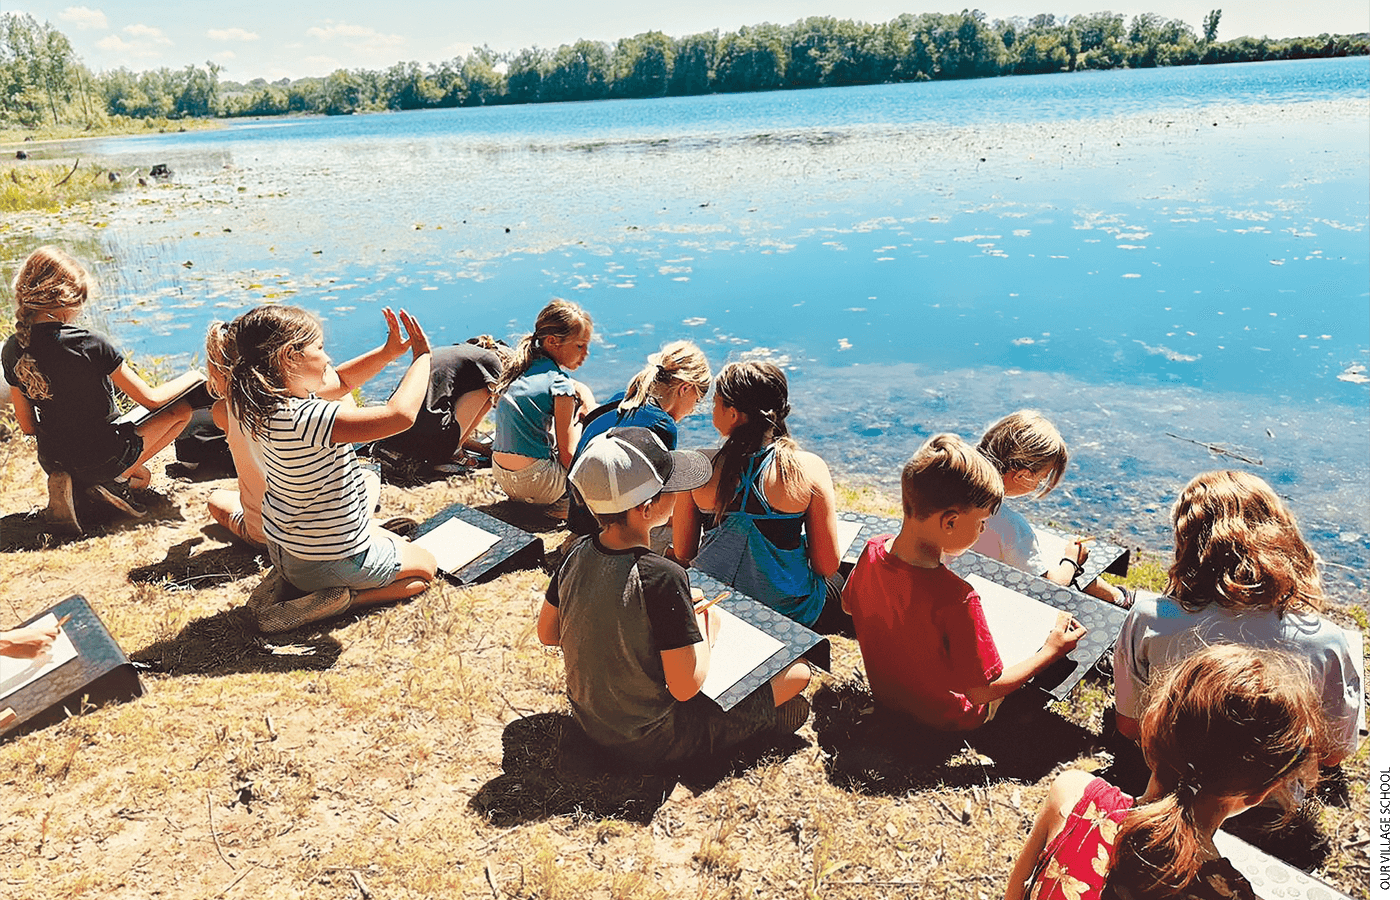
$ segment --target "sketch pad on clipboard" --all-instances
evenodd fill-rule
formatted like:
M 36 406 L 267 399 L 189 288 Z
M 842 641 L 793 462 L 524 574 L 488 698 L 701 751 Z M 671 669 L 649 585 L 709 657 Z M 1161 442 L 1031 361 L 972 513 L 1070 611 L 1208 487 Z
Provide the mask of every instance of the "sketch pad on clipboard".
M 58 636 L 45 654 L 33 659 L 22 659 L 0 656 L 0 701 L 78 656 L 77 652 L 67 634 L 60 629 Z M 55 614 L 50 614 L 33 622 L 33 627 L 44 628 L 56 624 Z
M 970 574 L 965 579 L 978 593 L 987 623 L 1004 666 L 1009 666 L 1028 658 L 1038 651 L 1057 622 L 1060 610 L 975 574 Z
M 417 538 L 411 543 L 432 553 L 436 561 L 438 569 L 447 572 L 456 572 L 481 556 L 499 541 L 500 537 L 454 516 Z
M 706 696 L 716 700 L 727 690 L 765 662 L 785 646 L 782 642 L 737 616 L 726 612 L 718 605 L 708 610 L 712 616 L 718 613 L 719 631 L 710 653 L 710 667 L 701 689 Z
M 838 519 L 837 524 L 837 560 L 844 558 L 864 526 L 861 522 Z

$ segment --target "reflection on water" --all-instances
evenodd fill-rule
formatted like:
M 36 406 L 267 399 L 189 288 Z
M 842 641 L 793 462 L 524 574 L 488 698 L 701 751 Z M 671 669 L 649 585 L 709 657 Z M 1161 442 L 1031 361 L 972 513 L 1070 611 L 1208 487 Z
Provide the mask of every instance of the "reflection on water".
M 145 354 L 194 354 L 208 322 L 270 300 L 303 304 L 325 317 L 332 354 L 348 357 L 379 339 L 381 304 L 412 308 L 440 343 L 482 332 L 520 334 L 549 296 L 568 296 L 593 312 L 598 345 L 580 375 L 603 394 L 621 387 L 650 350 L 678 335 L 698 340 L 716 364 L 745 354 L 774 357 L 791 373 L 797 435 L 848 477 L 895 489 L 897 468 L 925 435 L 950 429 L 976 439 L 984 425 L 1018 406 L 1039 406 L 1063 429 L 1075 458 L 1066 484 L 1027 512 L 1165 550 L 1167 509 L 1177 489 L 1200 470 L 1235 464 L 1255 469 L 1288 495 L 1329 567 L 1329 584 L 1350 599 L 1367 588 L 1369 359 L 1368 62 L 1336 61 L 718 97 L 374 116 L 98 143 L 115 167 L 170 163 L 174 184 L 126 193 L 104 216 L 100 237 L 79 226 L 107 291 L 103 312 L 123 347 Z M 3 247 L 7 262 L 47 235 L 25 233 Z M 691 444 L 713 440 L 703 415 L 683 429 Z M 399 368 L 370 385 L 371 395 L 389 392 Z M 1254 467 L 1203 447 L 1208 444 L 1262 463 Z

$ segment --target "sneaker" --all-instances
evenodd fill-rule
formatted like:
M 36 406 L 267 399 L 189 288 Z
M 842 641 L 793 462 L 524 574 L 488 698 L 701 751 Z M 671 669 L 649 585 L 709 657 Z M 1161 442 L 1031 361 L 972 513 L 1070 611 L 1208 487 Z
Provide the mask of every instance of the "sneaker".
M 353 594 L 348 587 L 333 587 L 283 601 L 271 602 L 253 609 L 254 621 L 259 631 L 266 633 L 275 633 L 293 630 L 311 622 L 338 616 L 350 608 Z
M 781 733 L 794 733 L 802 727 L 808 720 L 811 709 L 809 701 L 803 696 L 799 694 L 776 709 L 776 718 L 775 729 Z
M 407 538 L 413 536 L 419 527 L 416 520 L 407 516 L 396 516 L 383 522 L 380 527 L 396 535 Z
M 72 478 L 67 472 L 57 471 L 48 475 L 48 488 L 49 502 L 45 512 L 46 518 L 61 530 L 76 534 L 82 534 L 82 529 L 77 517 L 74 499 Z
M 256 619 L 259 609 L 297 597 L 303 593 L 281 577 L 277 570 L 273 567 L 254 588 L 250 594 L 247 606 L 253 611 Z
M 146 508 L 136 501 L 128 484 L 122 482 L 112 481 L 91 486 L 87 490 L 87 494 L 94 499 L 104 502 L 123 514 L 133 518 L 143 517 L 147 512 Z

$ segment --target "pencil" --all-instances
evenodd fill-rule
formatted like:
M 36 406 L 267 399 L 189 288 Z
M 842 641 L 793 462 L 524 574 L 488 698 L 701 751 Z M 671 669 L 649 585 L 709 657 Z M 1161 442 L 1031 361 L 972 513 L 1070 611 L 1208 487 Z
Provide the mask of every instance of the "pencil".
M 728 591 L 722 591 L 713 598 L 696 606 L 694 611 L 698 614 L 707 610 L 711 607 L 726 599 L 731 596 L 732 592 Z
M 65 615 L 56 622 L 56 627 L 61 628 L 69 622 L 72 617 L 72 613 Z

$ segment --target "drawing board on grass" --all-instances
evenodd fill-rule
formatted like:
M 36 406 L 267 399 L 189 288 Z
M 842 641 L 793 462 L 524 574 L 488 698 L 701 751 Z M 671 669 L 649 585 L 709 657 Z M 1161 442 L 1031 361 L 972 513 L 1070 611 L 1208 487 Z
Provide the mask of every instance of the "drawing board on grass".
M 454 516 L 449 518 L 416 539 L 412 543 L 432 553 L 440 570 L 447 572 L 456 572 L 484 554 L 500 540 L 499 536 Z
M 1061 611 L 1049 605 L 975 574 L 969 574 L 965 579 L 977 592 L 982 602 L 982 608 L 1004 666 L 1009 666 L 1029 657 L 1040 649 L 1056 622 Z
M 728 613 L 717 605 L 709 609 L 710 616 L 718 616 L 719 627 L 715 642 L 710 651 L 710 667 L 701 689 L 704 694 L 714 700 L 784 648 L 783 642 L 761 630 L 738 616 Z
M 77 651 L 67 633 L 60 629 L 58 636 L 46 652 L 33 659 L 22 659 L 0 656 L 0 701 L 78 656 Z M 51 612 L 33 623 L 34 627 L 43 628 L 53 626 L 57 620 L 55 615 Z

